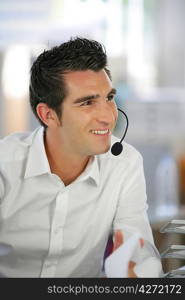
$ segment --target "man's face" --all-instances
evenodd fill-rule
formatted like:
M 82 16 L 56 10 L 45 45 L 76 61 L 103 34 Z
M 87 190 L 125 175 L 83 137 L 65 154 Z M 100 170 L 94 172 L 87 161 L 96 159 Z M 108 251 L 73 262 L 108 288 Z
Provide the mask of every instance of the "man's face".
M 110 147 L 111 133 L 115 126 L 118 114 L 116 105 L 114 99 L 115 93 L 115 89 L 113 89 L 112 84 L 108 76 L 104 70 L 96 72 L 89 70 L 85 71 L 79 71 L 71 72 L 65 75 L 65 80 L 67 87 L 68 95 L 62 104 L 62 111 L 61 124 L 59 128 L 59 137 L 66 152 L 79 156 L 89 156 L 104 153 L 108 151 Z

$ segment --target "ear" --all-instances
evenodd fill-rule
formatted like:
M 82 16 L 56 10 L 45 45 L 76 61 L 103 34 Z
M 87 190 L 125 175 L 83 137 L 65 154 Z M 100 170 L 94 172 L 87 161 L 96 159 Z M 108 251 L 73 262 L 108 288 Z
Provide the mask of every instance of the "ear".
M 58 117 L 55 111 L 49 107 L 48 106 L 46 103 L 39 103 L 36 108 L 37 114 L 41 120 L 47 127 L 51 127 L 56 126 L 60 124 Z

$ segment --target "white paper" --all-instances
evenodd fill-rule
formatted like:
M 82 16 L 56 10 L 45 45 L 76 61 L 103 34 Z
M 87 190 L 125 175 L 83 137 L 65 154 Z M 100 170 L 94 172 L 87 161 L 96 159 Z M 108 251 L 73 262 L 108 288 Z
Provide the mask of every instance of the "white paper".
M 180 271 L 185 271 L 185 266 L 181 266 L 183 267 L 179 267 L 177 270 L 173 270 L 175 271 L 179 270 Z
M 106 277 L 113 278 L 117 278 L 128 277 L 128 265 L 134 252 L 136 249 L 141 247 L 140 245 L 139 238 L 141 237 L 139 233 L 136 233 L 133 235 L 109 256 L 105 261 L 105 271 Z

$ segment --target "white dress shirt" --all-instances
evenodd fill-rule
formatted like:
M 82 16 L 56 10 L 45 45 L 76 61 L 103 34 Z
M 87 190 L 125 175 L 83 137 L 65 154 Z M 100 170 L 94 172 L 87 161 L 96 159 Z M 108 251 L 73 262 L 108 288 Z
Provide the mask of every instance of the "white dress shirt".
M 0 273 L 7 277 L 101 277 L 103 255 L 108 237 L 112 229 L 121 229 L 124 233 L 124 228 L 130 228 L 132 232 L 139 230 L 143 238 L 153 244 L 153 239 L 146 211 L 147 207 L 142 158 L 138 151 L 128 144 L 124 143 L 122 153 L 118 156 L 113 156 L 110 151 L 104 154 L 93 157 L 89 162 L 84 172 L 74 181 L 66 187 L 57 175 L 51 173 L 45 150 L 43 136 L 43 128 L 39 127 L 33 133 L 16 133 L 4 138 L 0 142 L 0 243 L 6 244 L 12 247 L 12 251 L 5 255 L 0 257 Z M 144 263 L 144 267 L 137 271 L 138 276 L 145 277 L 158 277 L 161 271 L 160 259 L 147 252 Z M 112 135 L 112 143 L 119 140 Z

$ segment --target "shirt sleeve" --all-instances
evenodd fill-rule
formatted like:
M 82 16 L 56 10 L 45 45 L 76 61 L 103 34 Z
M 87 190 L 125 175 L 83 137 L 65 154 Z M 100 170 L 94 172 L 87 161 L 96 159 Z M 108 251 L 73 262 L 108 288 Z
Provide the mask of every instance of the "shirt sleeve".
M 122 184 L 121 190 L 116 213 L 114 220 L 113 226 L 113 230 L 121 230 L 125 241 L 134 233 L 139 232 L 140 236 L 145 240 L 144 246 L 141 252 L 142 254 L 142 259 L 139 259 L 140 263 L 136 265 L 135 271 L 138 277 L 160 277 L 162 273 L 162 268 L 161 263 L 160 256 L 154 244 L 152 232 L 149 222 L 147 213 L 148 205 L 147 206 L 146 187 L 143 166 L 143 160 L 141 155 L 137 152 L 135 159 L 133 159 L 127 171 L 126 180 Z M 146 246 L 150 245 L 151 247 Z

